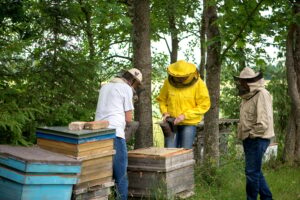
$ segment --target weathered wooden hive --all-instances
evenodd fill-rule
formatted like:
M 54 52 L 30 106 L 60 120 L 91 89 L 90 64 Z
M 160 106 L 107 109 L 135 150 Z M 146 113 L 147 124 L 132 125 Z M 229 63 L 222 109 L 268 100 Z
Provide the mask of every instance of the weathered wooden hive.
M 194 151 L 180 148 L 158 148 L 153 147 L 149 148 L 137 149 L 128 152 L 128 167 L 129 189 L 129 196 L 135 198 L 150 198 L 171 199 L 177 196 L 184 198 L 194 194 L 194 165 L 193 152 Z
M 66 156 L 41 149 L 37 147 L 21 147 L 5 145 L 0 145 L 0 200 L 31 200 L 52 199 L 69 200 L 71 197 L 73 184 L 76 184 L 78 175 L 81 168 L 80 161 Z
M 82 170 L 76 185 L 74 186 L 72 199 L 78 200 L 93 199 L 107 199 L 110 193 L 110 189 L 114 184 L 112 177 L 113 170 L 112 169 L 113 156 L 116 152 L 113 148 L 113 140 L 115 137 L 115 129 L 86 130 L 72 131 L 67 128 L 69 127 L 44 127 L 37 129 L 36 133 L 37 137 L 37 143 L 41 148 L 71 156 L 82 162 Z

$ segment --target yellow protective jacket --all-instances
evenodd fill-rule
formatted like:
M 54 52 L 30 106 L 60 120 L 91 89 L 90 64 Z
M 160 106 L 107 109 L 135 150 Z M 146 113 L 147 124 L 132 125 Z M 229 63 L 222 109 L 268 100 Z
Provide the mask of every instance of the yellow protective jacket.
M 160 110 L 162 114 L 169 113 L 173 117 L 177 118 L 180 114 L 184 114 L 185 118 L 179 125 L 195 125 L 199 123 L 202 119 L 204 114 L 209 110 L 210 106 L 210 99 L 208 91 L 206 86 L 204 82 L 199 77 L 196 83 L 188 87 L 182 88 L 177 88 L 173 86 L 169 83 L 168 79 L 165 80 L 162 88 L 161 88 L 159 96 L 156 98 L 159 103 Z

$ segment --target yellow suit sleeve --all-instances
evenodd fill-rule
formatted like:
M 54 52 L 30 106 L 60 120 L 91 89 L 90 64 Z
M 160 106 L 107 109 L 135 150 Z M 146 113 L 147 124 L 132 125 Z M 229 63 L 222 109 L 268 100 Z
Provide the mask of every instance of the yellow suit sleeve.
M 183 113 L 185 115 L 185 119 L 189 120 L 192 119 L 203 117 L 203 116 L 209 109 L 211 104 L 210 103 L 210 99 L 209 95 L 208 90 L 204 82 L 200 79 L 198 83 L 197 82 L 198 86 L 195 99 L 196 103 L 196 106 L 193 108 L 188 110 Z
M 167 105 L 168 91 L 167 80 L 165 80 L 163 85 L 160 91 L 159 95 L 156 100 L 158 101 L 160 110 L 162 114 L 166 113 L 168 112 Z

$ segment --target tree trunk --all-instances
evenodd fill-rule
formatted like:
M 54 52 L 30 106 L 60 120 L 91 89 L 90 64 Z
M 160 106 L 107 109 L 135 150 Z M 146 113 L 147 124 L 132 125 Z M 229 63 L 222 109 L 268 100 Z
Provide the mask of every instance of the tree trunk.
M 141 71 L 143 75 L 143 90 L 139 94 L 139 101 L 135 105 L 135 111 L 134 115 L 136 120 L 140 122 L 140 126 L 139 127 L 136 135 L 135 148 L 148 147 L 153 145 L 153 136 L 152 113 L 151 90 L 151 62 L 150 39 L 150 4 L 149 0 L 134 0 L 133 3 L 133 66 Z
M 206 64 L 206 58 L 205 60 L 206 52 L 206 32 L 207 26 L 205 13 L 206 9 L 205 8 L 206 4 L 206 0 L 203 0 L 203 10 L 201 22 L 200 27 L 200 45 L 201 57 L 200 68 L 199 73 L 200 71 L 200 76 L 204 81 L 204 72 Z
M 288 128 L 285 140 L 285 144 L 283 157 L 286 162 L 291 163 L 296 162 L 300 162 L 300 26 L 293 22 L 289 28 L 286 44 L 286 62 L 287 74 L 288 88 L 289 94 L 291 98 L 291 111 L 289 120 L 288 124 Z M 294 4 L 294 16 L 299 15 L 300 13 L 300 0 L 296 0 Z
M 79 4 L 80 4 L 81 10 L 83 13 L 85 17 L 85 20 L 86 24 L 84 24 L 84 30 L 86 33 L 89 46 L 89 56 L 92 61 L 95 55 L 95 48 L 93 38 L 93 34 L 91 24 L 91 10 L 90 6 L 87 1 L 85 5 L 82 1 L 83 0 L 78 0 Z
M 201 23 L 199 24 L 200 42 L 201 59 L 199 69 L 200 76 L 204 81 L 204 71 L 206 64 L 206 39 L 206 33 L 207 27 L 205 11 L 206 13 L 206 0 L 203 0 L 203 7 Z M 203 136 L 204 132 L 198 127 L 197 130 L 197 135 L 195 140 L 194 155 L 195 159 L 197 163 L 202 164 L 203 160 Z
M 206 71 L 207 73 L 207 77 L 206 81 L 210 96 L 211 104 L 211 108 L 206 114 L 204 120 L 204 130 L 205 134 L 204 145 L 204 163 L 210 166 L 215 167 L 219 167 L 219 109 L 220 87 L 220 77 L 221 69 L 220 56 L 221 44 L 220 40 L 215 38 L 220 38 L 220 34 L 218 26 L 216 22 L 217 18 L 217 11 L 216 2 L 213 0 L 207 0 L 206 13 L 206 19 L 208 24 L 207 31 L 207 40 L 209 41 L 216 40 L 212 43 L 207 47 L 207 67 Z
M 178 35 L 178 31 L 176 27 L 176 21 L 175 14 L 176 8 L 175 10 L 174 5 L 171 0 L 169 3 L 170 3 L 169 7 L 168 12 L 169 28 L 171 35 L 172 48 L 170 54 L 170 62 L 171 64 L 177 61 L 178 55 L 179 42 Z

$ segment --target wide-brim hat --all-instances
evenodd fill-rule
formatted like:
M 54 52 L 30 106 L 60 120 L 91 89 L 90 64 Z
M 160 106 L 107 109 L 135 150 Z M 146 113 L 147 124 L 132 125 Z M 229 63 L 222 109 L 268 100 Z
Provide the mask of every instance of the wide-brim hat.
M 261 72 L 256 72 L 252 69 L 248 67 L 245 67 L 241 72 L 239 76 L 234 76 L 234 80 L 238 81 L 239 80 L 244 80 L 249 83 L 252 83 L 257 81 L 263 78 L 263 73 Z
M 142 75 L 141 71 L 135 68 L 132 68 L 127 71 L 135 78 L 135 80 L 139 82 L 139 84 L 142 84 Z
M 185 61 L 184 60 L 180 60 L 174 63 L 173 63 L 167 67 L 167 70 L 168 74 L 174 77 L 185 77 L 190 75 L 196 72 L 197 70 L 196 65 L 193 64 Z

